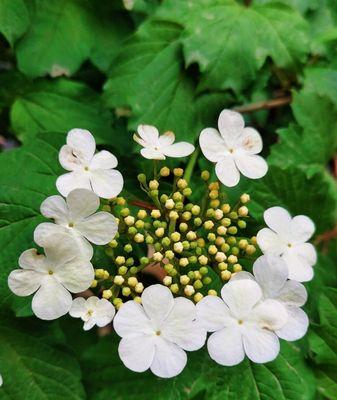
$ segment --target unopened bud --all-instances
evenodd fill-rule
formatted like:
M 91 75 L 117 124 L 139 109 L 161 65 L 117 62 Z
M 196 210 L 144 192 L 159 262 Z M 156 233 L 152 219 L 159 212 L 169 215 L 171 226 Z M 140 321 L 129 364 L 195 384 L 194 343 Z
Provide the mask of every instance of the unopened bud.
M 216 290 L 212 289 L 211 288 L 208 292 L 208 295 L 213 296 L 217 296 L 217 294 Z
M 173 199 L 170 199 L 166 200 L 165 204 L 165 208 L 171 210 L 174 208 L 175 204 Z
M 246 193 L 245 193 L 241 195 L 240 198 L 241 203 L 244 204 L 248 203 L 250 200 L 250 195 Z
M 163 258 L 163 255 L 159 252 L 155 252 L 153 255 L 153 260 L 157 262 L 161 262 Z
M 208 258 L 206 256 L 202 255 L 198 257 L 198 260 L 201 265 L 207 265 L 208 261 Z
M 136 277 L 129 277 L 127 282 L 130 287 L 135 287 L 137 285 L 138 281 Z
M 247 207 L 245 206 L 241 206 L 238 210 L 238 215 L 242 217 L 246 217 L 248 215 L 249 211 Z
M 183 244 L 181 242 L 177 242 L 176 244 L 175 242 L 173 247 L 175 252 L 178 253 L 182 253 L 184 249 Z
M 190 297 L 191 296 L 195 293 L 195 290 L 193 286 L 191 285 L 187 285 L 186 287 L 185 285 L 184 291 L 185 295 Z
M 114 282 L 116 285 L 120 285 L 119 286 L 123 284 L 125 280 L 124 280 L 123 276 L 120 275 L 116 275 L 114 278 Z
M 189 260 L 186 258 L 184 257 L 179 260 L 179 264 L 181 267 L 185 267 L 189 264 Z
M 134 225 L 135 221 L 135 218 L 134 217 L 129 215 L 130 216 L 125 217 L 124 220 L 124 221 L 127 226 L 131 226 Z
M 146 218 L 147 214 L 148 213 L 144 210 L 139 210 L 137 214 L 137 218 L 139 219 L 143 219 Z
M 198 292 L 194 295 L 193 299 L 197 304 L 203 297 L 203 295 L 199 292 Z
M 167 167 L 162 167 L 160 170 L 160 174 L 162 177 L 166 177 L 170 175 L 170 169 Z
M 172 277 L 170 276 L 165 276 L 163 279 L 163 284 L 166 286 L 170 286 L 172 283 Z
M 156 180 L 152 180 L 149 182 L 149 186 L 150 190 L 157 190 L 159 186 L 159 182 Z
M 182 275 L 181 277 L 180 275 L 180 282 L 182 285 L 186 285 L 190 282 L 190 278 L 186 275 Z
M 103 290 L 102 297 L 105 299 L 110 299 L 113 295 L 112 291 L 109 289 L 107 290 Z
M 205 171 L 202 171 L 201 176 L 202 180 L 207 181 L 210 179 L 210 174 L 207 170 L 203 170 Z
M 178 177 L 182 177 L 184 173 L 184 170 L 181 168 L 174 168 L 173 170 L 174 176 Z
M 229 280 L 231 277 L 231 272 L 227 270 L 225 270 L 221 272 L 221 276 L 222 280 Z
M 135 292 L 138 293 L 142 293 L 144 289 L 144 287 L 143 283 L 140 282 L 136 284 L 135 287 Z
M 139 233 L 137 233 L 136 235 L 135 233 L 134 240 L 136 243 L 140 243 L 144 242 L 145 238 L 143 234 Z
M 233 264 L 237 263 L 238 260 L 236 256 L 234 255 L 229 255 L 227 259 L 228 263 Z
M 179 288 L 178 284 L 172 284 L 170 287 L 171 292 L 175 294 L 179 292 Z
M 123 296 L 127 297 L 130 296 L 131 292 L 131 289 L 128 287 L 124 287 L 123 286 L 122 291 Z
M 161 228 L 157 228 L 155 231 L 155 235 L 158 237 L 163 237 L 163 236 L 165 232 L 164 228 L 160 227 Z
M 211 230 L 214 226 L 214 225 L 213 221 L 209 220 L 207 221 L 205 221 L 204 224 L 204 228 L 208 230 Z

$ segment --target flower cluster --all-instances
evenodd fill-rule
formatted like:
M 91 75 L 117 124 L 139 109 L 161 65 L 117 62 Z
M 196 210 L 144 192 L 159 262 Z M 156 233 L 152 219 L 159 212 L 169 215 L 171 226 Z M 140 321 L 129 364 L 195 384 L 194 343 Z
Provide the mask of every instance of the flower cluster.
M 168 157 L 185 157 L 193 153 L 194 145 L 184 142 L 176 142 L 172 131 L 161 134 L 154 126 L 140 125 L 134 139 L 141 147 L 142 156 L 153 161 L 153 175 L 138 174 L 138 181 L 147 199 L 136 200 L 119 196 L 123 186 L 123 176 L 116 170 L 117 158 L 106 150 L 95 153 L 96 145 L 93 136 L 87 130 L 73 129 L 68 133 L 66 145 L 60 149 L 59 161 L 68 172 L 57 179 L 56 186 L 61 195 L 50 196 L 41 205 L 41 214 L 53 222 L 42 222 L 34 231 L 34 241 L 45 251 L 42 255 L 35 249 L 26 250 L 19 258 L 20 269 L 12 271 L 8 279 L 9 288 L 20 297 L 34 294 L 31 307 L 38 318 L 50 320 L 66 314 L 84 321 L 83 330 L 105 326 L 112 322 L 116 333 L 120 336 L 119 355 L 125 366 L 138 373 L 149 369 L 157 376 L 168 378 L 180 374 L 187 362 L 186 351 L 198 350 L 206 343 L 210 357 L 221 365 L 230 366 L 240 363 L 246 355 L 252 362 L 263 363 L 273 360 L 279 354 L 279 339 L 291 341 L 301 338 L 308 329 L 308 318 L 301 308 L 306 302 L 307 294 L 302 282 L 312 279 L 316 255 L 315 249 L 308 241 L 314 232 L 314 223 L 306 216 L 292 216 L 282 207 L 271 207 L 263 214 L 267 226 L 252 236 L 249 211 L 250 194 L 243 193 L 233 205 L 223 188 L 237 185 L 241 174 L 256 180 L 267 173 L 267 163 L 258 154 L 262 149 L 262 139 L 255 129 L 245 127 L 242 115 L 225 109 L 219 116 L 218 131 L 208 127 L 200 133 L 200 148 L 206 158 L 215 164 L 216 180 L 209 170 L 202 171 L 198 184 L 190 184 L 195 155 L 185 170 L 158 164 Z M 104 256 L 94 270 L 93 246 L 104 246 Z M 147 285 L 146 274 L 152 274 L 159 283 Z

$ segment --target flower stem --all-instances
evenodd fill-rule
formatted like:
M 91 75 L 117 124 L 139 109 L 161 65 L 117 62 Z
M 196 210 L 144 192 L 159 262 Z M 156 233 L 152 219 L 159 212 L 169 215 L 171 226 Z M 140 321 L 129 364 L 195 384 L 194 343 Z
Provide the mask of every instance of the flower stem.
M 186 168 L 185 170 L 184 179 L 189 183 L 195 165 L 199 155 L 200 149 L 198 146 L 190 158 Z

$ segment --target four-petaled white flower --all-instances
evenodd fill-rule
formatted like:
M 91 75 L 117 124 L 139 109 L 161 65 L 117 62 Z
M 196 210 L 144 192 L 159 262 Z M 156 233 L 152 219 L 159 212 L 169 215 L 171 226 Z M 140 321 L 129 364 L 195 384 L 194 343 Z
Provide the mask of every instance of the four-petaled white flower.
M 118 226 L 115 217 L 107 212 L 95 212 L 98 208 L 100 203 L 99 198 L 95 193 L 86 189 L 76 189 L 68 194 L 66 200 L 57 195 L 48 197 L 41 205 L 41 212 L 45 217 L 54 219 L 55 224 L 48 222 L 39 224 L 35 230 L 34 235 L 35 242 L 40 246 L 44 247 L 46 241 L 50 241 L 50 237 L 58 233 L 69 234 L 78 242 L 80 247 L 85 253 L 87 258 L 91 259 L 93 254 L 93 249 L 88 241 L 98 245 L 102 245 L 106 244 L 112 240 L 118 230 Z
M 316 263 L 317 257 L 315 249 L 313 245 L 307 242 L 311 237 L 315 230 L 315 226 L 312 220 L 308 217 L 303 215 L 299 215 L 292 218 L 288 211 L 281 207 L 274 207 L 267 209 L 264 213 L 264 220 L 269 228 L 264 228 L 257 233 L 257 242 L 263 253 L 266 254 L 281 256 L 287 265 L 289 272 L 288 278 L 301 282 L 312 280 L 314 272 L 312 266 Z
M 279 352 L 279 340 L 274 331 L 282 328 L 287 320 L 287 311 L 281 303 L 272 299 L 262 300 L 262 291 L 259 285 L 251 279 L 239 279 L 225 284 L 221 291 L 222 299 L 215 296 L 205 296 L 197 305 L 197 313 L 199 322 L 210 332 L 214 332 L 208 339 L 207 346 L 210 357 L 221 365 L 230 366 L 240 363 L 246 355 L 252 361 L 258 363 L 268 362 L 276 358 Z
M 59 160 L 63 168 L 71 172 L 64 174 L 57 178 L 56 185 L 58 190 L 63 196 L 67 196 L 72 190 L 79 188 L 83 188 L 91 190 L 96 193 L 99 197 L 106 198 L 112 198 L 116 196 L 121 192 L 123 185 L 123 178 L 120 172 L 114 169 L 118 163 L 116 157 L 108 151 L 103 150 L 95 154 L 96 146 L 95 139 L 89 131 L 82 129 L 72 129 L 67 136 L 67 144 L 62 147 L 59 154 Z
M 139 125 L 137 129 L 138 135 L 136 134 L 133 135 L 134 140 L 142 146 L 141 152 L 142 156 L 148 159 L 162 160 L 166 159 L 166 156 L 171 157 L 184 157 L 189 155 L 193 152 L 195 148 L 192 144 L 186 142 L 182 142 L 174 143 L 175 139 L 175 136 L 173 132 L 166 132 L 162 135 L 159 136 L 159 132 L 157 128 L 153 126 L 147 125 Z
M 36 249 L 30 249 L 23 252 L 19 259 L 19 264 L 22 269 L 18 269 L 11 272 L 8 279 L 9 288 L 18 296 L 28 296 L 35 293 L 32 302 L 32 309 L 36 316 L 45 320 L 50 320 L 58 318 L 66 314 L 70 310 L 72 303 L 72 297 L 70 293 L 78 293 L 88 289 L 94 278 L 94 269 L 90 262 L 86 259 L 80 256 L 76 245 L 70 237 L 64 240 L 64 235 L 54 235 L 52 242 L 45 249 L 45 255 L 38 254 Z
M 90 330 L 95 324 L 99 327 L 103 327 L 109 324 L 112 320 L 115 314 L 115 307 L 106 299 L 92 296 L 87 299 L 80 297 L 74 299 L 69 313 L 72 317 L 81 318 L 84 322 L 83 330 Z
M 267 172 L 268 166 L 265 160 L 256 154 L 261 152 L 263 146 L 261 137 L 255 129 L 248 127 L 244 128 L 244 118 L 237 112 L 229 110 L 224 110 L 219 114 L 218 125 L 219 131 L 213 128 L 207 128 L 202 130 L 199 139 L 201 149 L 205 157 L 209 160 L 216 163 L 215 171 L 218 178 L 225 186 L 232 187 L 238 184 L 240 179 L 240 172 L 245 176 L 252 179 L 257 179 L 263 177 Z
M 253 272 L 254 276 L 248 272 L 243 271 L 233 275 L 231 280 L 244 279 L 253 279 L 259 284 L 263 292 L 264 299 L 273 299 L 278 301 L 284 305 L 288 313 L 288 318 L 286 324 L 275 332 L 279 337 L 288 341 L 292 341 L 297 340 L 303 337 L 307 331 L 309 323 L 306 313 L 300 308 L 306 303 L 307 297 L 307 293 L 305 287 L 300 283 L 293 280 L 288 280 L 288 269 L 285 263 L 280 257 L 263 255 L 256 260 L 253 266 Z
M 122 337 L 118 350 L 120 358 L 126 367 L 136 372 L 142 372 L 150 368 L 153 373 L 159 377 L 168 378 L 178 375 L 186 365 L 187 357 L 184 350 L 191 351 L 201 348 L 205 342 L 207 332 L 197 323 L 195 305 L 189 300 L 183 297 L 173 298 L 171 291 L 165 286 L 157 284 L 145 289 L 141 297 L 142 306 L 134 301 L 128 301 L 121 308 L 114 319 L 114 327 L 118 335 Z

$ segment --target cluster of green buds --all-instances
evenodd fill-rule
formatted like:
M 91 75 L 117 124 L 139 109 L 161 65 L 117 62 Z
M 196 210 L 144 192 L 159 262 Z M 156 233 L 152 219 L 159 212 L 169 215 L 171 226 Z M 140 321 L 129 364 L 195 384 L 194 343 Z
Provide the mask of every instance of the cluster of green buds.
M 123 197 L 112 199 L 102 209 L 113 213 L 118 220 L 119 228 L 118 234 L 109 244 L 105 252 L 113 262 L 108 269 L 96 269 L 96 278 L 92 285 L 93 290 L 98 290 L 104 298 L 111 300 L 117 309 L 129 298 L 141 302 L 140 295 L 144 288 L 142 272 L 151 266 L 151 270 L 155 276 L 175 294 L 188 297 L 196 302 L 200 301 L 204 295 L 218 295 L 221 287 L 233 274 L 242 270 L 247 259 L 252 260 L 256 251 L 256 237 L 246 237 L 245 230 L 250 217 L 247 205 L 250 199 L 249 194 L 242 194 L 236 205 L 230 205 L 225 194 L 221 192 L 219 182 L 210 182 L 210 173 L 206 171 L 201 172 L 201 184 L 205 186 L 204 195 L 199 203 L 192 202 L 193 194 L 192 190 L 184 176 L 184 170 L 178 167 L 172 170 L 164 166 L 153 180 L 148 180 L 145 174 L 138 175 L 138 181 L 150 200 L 149 202 L 137 201 L 128 203 Z

